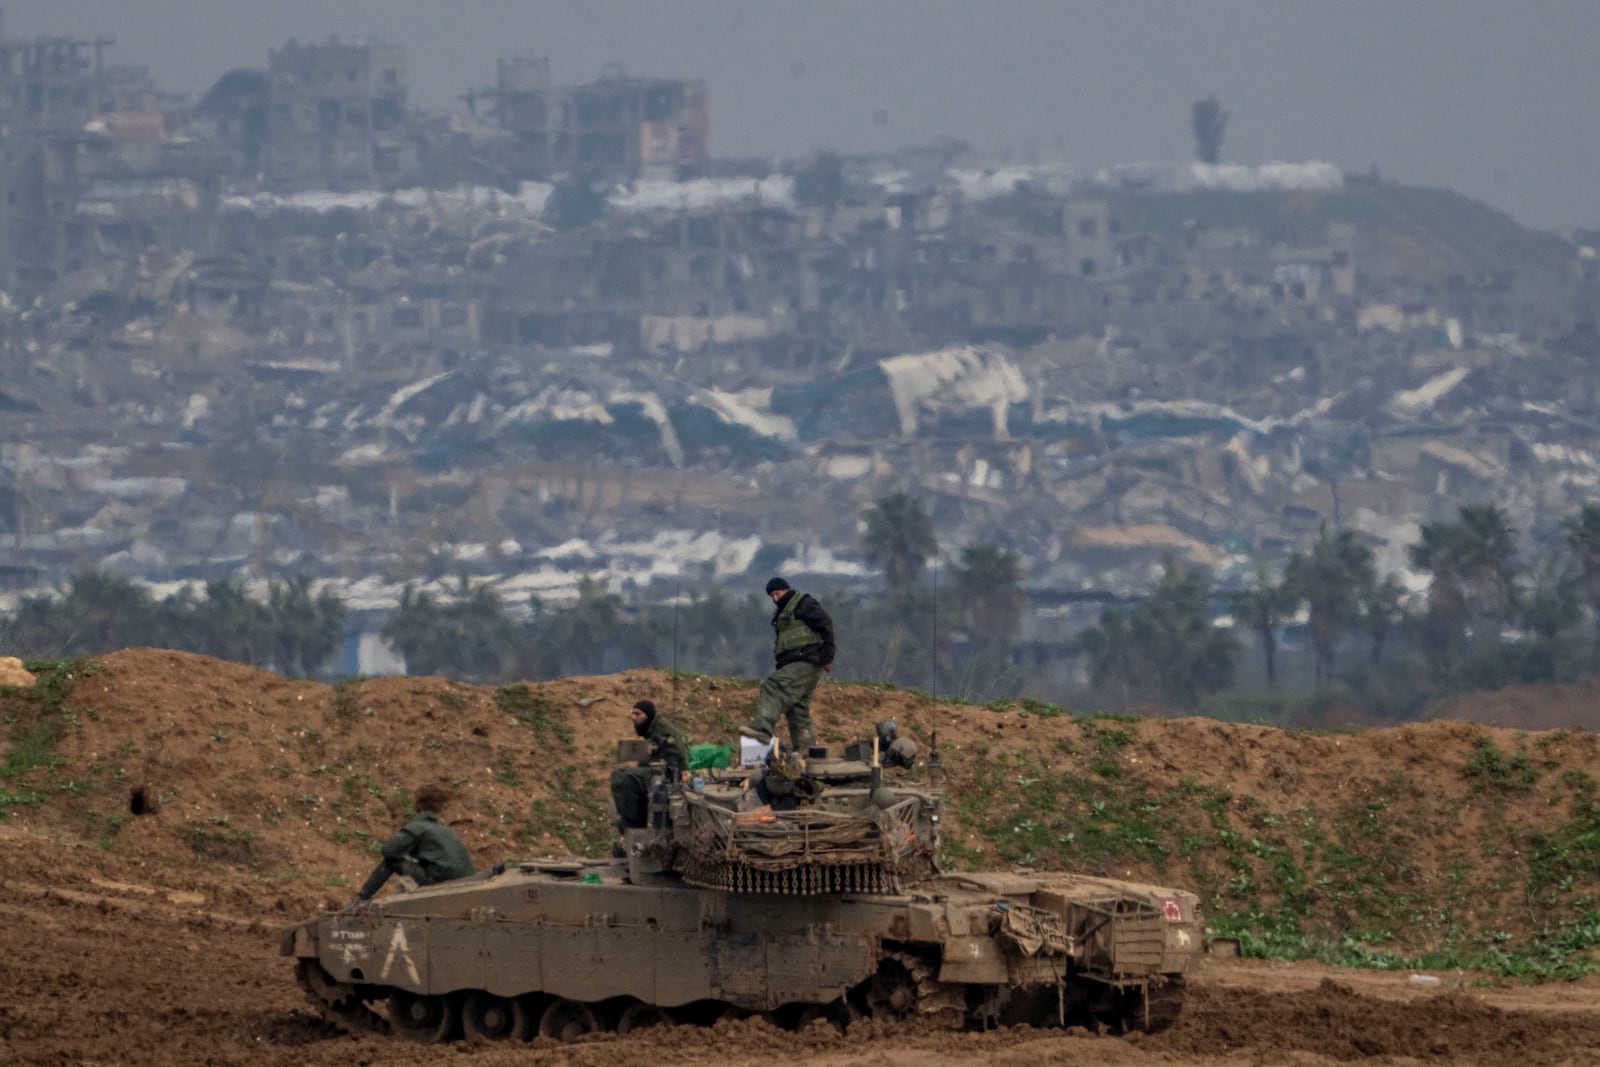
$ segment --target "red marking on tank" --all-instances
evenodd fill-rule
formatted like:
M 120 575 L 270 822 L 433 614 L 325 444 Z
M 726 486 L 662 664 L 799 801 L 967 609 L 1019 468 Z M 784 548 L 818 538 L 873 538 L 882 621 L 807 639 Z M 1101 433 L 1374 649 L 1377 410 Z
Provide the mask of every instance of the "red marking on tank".
M 1182 922 L 1184 917 L 1181 906 L 1177 898 L 1170 897 L 1162 899 L 1162 909 L 1167 922 Z
M 540 888 L 536 887 L 526 887 L 524 890 L 524 898 L 526 903 L 536 905 L 540 903 Z

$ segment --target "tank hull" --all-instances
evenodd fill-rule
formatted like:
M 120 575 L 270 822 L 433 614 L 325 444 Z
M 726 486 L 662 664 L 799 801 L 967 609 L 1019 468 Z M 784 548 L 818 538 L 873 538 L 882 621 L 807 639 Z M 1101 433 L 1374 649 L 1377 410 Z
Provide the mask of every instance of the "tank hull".
M 563 1036 L 626 1025 L 632 1019 L 709 1021 L 728 1013 L 767 1013 L 780 1023 L 824 1015 L 842 1026 L 858 1016 L 925 1017 L 946 1025 L 1100 1023 L 1121 1029 L 1152 1028 L 1170 1023 L 1184 975 L 1198 960 L 1203 932 L 1197 897 L 1185 891 L 1061 873 L 938 875 L 903 893 L 744 893 L 690 886 L 671 872 L 652 873 L 635 848 L 633 860 L 537 864 L 402 894 L 351 910 L 326 913 L 284 931 L 282 953 L 299 960 L 301 982 L 325 1014 L 351 1029 L 393 1027 L 408 1036 L 444 1041 L 462 1029 L 490 1037 Z

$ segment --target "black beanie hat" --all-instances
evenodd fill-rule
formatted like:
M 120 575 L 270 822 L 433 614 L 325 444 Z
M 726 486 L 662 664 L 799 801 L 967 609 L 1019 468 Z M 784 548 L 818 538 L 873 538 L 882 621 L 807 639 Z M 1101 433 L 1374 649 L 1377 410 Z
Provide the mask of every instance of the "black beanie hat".
M 781 577 L 773 577 L 766 583 L 765 590 L 768 595 L 781 590 L 788 590 L 791 588 L 788 582 Z
M 636 734 L 641 737 L 647 737 L 653 725 L 656 715 L 656 709 L 653 703 L 647 699 L 641 699 L 634 704 L 634 709 L 644 713 L 645 717 L 644 722 L 636 722 L 634 726 Z

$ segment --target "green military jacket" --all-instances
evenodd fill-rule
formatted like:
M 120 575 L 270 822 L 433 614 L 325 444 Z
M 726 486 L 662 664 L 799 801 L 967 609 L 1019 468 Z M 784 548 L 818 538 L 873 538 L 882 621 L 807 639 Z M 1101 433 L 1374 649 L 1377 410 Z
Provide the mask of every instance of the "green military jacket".
M 387 859 L 396 860 L 409 857 L 428 870 L 434 881 L 445 881 L 474 874 L 475 869 L 465 845 L 453 829 L 439 823 L 437 815 L 429 810 L 420 813 L 382 846 L 382 854 Z
M 657 711 L 644 737 L 651 745 L 650 754 L 641 766 L 656 760 L 663 761 L 681 772 L 687 769 L 687 752 L 690 742 L 690 737 Z

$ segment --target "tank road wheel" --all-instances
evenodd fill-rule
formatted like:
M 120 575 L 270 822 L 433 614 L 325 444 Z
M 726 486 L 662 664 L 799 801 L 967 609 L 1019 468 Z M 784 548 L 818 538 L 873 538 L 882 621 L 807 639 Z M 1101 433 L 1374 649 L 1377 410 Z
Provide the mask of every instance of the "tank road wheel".
M 390 1027 L 385 1019 L 366 1005 L 360 994 L 358 987 L 336 982 L 316 959 L 303 958 L 298 961 L 297 976 L 300 984 L 323 1018 L 340 1026 L 352 1034 L 389 1032 Z
M 635 1002 L 624 1009 L 618 1019 L 616 1030 L 617 1034 L 627 1034 L 654 1027 L 663 1027 L 672 1025 L 675 1021 L 669 1010 L 641 1002 Z
M 435 1043 L 448 1041 L 452 1036 L 458 1018 L 454 1004 L 446 997 L 417 994 L 397 989 L 391 993 L 388 1003 L 388 1015 L 391 1026 L 396 1035 L 421 1043 Z
M 513 999 L 494 995 L 480 990 L 468 994 L 463 1005 L 461 1019 L 464 1032 L 468 1038 L 479 1038 L 487 1041 L 526 1040 L 531 1037 L 532 1025 Z
M 936 961 L 913 953 L 897 951 L 886 955 L 881 959 L 876 973 L 854 991 L 870 1017 L 881 1022 L 916 1018 L 920 1024 L 943 1029 L 956 1029 L 962 1025 L 966 1015 L 965 988 L 959 984 L 938 981 L 939 966 Z
M 863 994 L 868 1016 L 879 1020 L 902 1019 L 915 1012 L 918 993 L 916 980 L 907 968 L 896 959 L 884 959 L 875 975 L 868 980 Z
M 524 994 L 512 999 L 515 1030 L 525 1041 L 537 1035 L 540 1021 L 549 1002 L 546 996 L 539 994 Z
M 590 1005 L 562 998 L 554 1000 L 545 1010 L 538 1025 L 538 1036 L 552 1038 L 564 1042 L 571 1041 L 585 1034 L 596 1032 L 601 1028 L 599 1022 Z

